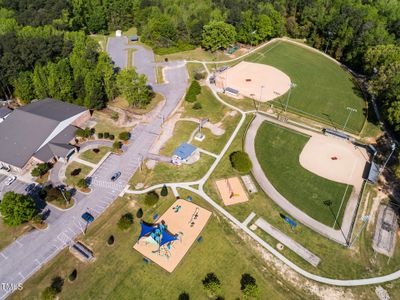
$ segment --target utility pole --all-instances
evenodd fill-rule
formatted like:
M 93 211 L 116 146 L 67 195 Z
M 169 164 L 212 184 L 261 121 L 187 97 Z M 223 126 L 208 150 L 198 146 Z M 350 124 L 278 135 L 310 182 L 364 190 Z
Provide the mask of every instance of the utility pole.
M 352 112 L 357 112 L 357 109 L 350 107 L 346 107 L 346 110 L 350 111 L 349 112 L 349 113 L 346 120 L 344 125 L 343 127 L 343 131 L 344 131 L 346 127 L 349 120 L 350 116 Z
M 296 87 L 296 84 L 294 83 L 290 83 L 289 86 L 289 91 L 285 107 L 285 110 L 284 110 L 286 113 L 287 109 L 289 102 L 291 94 L 291 90 Z
M 331 37 L 333 34 L 330 30 L 328 33 L 329 38 L 328 36 L 328 39 L 325 49 L 324 53 L 327 53 L 328 48 L 331 38 Z
M 383 171 L 387 164 L 394 152 L 396 148 L 396 144 L 394 143 L 392 143 L 391 148 L 391 152 L 387 159 L 386 160 L 384 164 L 381 168 L 379 174 L 380 175 Z

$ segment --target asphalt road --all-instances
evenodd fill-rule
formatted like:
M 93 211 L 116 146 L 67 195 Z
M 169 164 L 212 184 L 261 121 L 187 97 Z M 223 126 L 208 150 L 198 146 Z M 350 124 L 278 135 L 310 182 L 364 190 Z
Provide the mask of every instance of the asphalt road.
M 87 195 L 77 193 L 75 205 L 69 210 L 57 214 L 57 218 L 52 218 L 52 222 L 44 232 L 36 230 L 26 234 L 0 252 L 0 283 L 6 283 L 15 284 L 22 283 L 38 270 L 64 248 L 71 244 L 75 237 L 84 232 L 86 224 L 81 218 L 82 213 L 88 211 L 96 218 L 109 207 L 128 183 L 128 181 L 138 168 L 141 160 L 145 157 L 151 146 L 159 136 L 163 120 L 169 116 L 175 109 L 185 93 L 188 78 L 185 64 L 178 62 L 173 64 L 165 71 L 166 79 L 169 83 L 162 85 L 154 85 L 154 89 L 163 93 L 166 99 L 166 103 L 158 117 L 146 124 L 140 124 L 131 131 L 131 139 L 125 152 L 121 155 L 111 154 L 93 175 L 92 192 Z M 115 182 L 111 182 L 110 178 L 115 171 L 121 171 L 121 177 Z M 143 69 L 148 78 L 154 77 L 154 67 Z M 0 299 L 4 298 L 13 291 L 0 290 Z M 153 65 L 152 61 L 143 62 L 143 64 Z M 118 60 L 119 65 L 124 61 Z M 139 62 L 136 56 L 135 63 Z

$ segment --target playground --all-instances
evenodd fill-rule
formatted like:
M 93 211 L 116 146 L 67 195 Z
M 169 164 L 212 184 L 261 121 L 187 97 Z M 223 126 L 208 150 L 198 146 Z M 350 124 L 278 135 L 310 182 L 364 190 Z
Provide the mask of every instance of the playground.
M 176 267 L 186 254 L 189 249 L 196 240 L 211 216 L 211 212 L 195 204 L 182 199 L 179 199 L 160 217 L 152 224 L 141 222 L 141 231 L 137 243 L 132 247 L 148 259 L 157 264 L 169 272 L 173 272 Z
M 239 91 L 239 97 L 245 97 L 254 99 L 261 102 L 267 102 L 283 95 L 288 91 L 291 83 L 290 78 L 284 73 L 278 69 L 269 65 L 243 61 L 238 64 L 220 73 L 216 76 L 216 86 L 220 88 L 231 88 Z
M 220 195 L 223 201 L 224 205 L 229 206 L 227 205 L 232 205 L 240 203 L 247 202 L 248 198 L 246 193 L 238 177 L 230 177 L 232 178 L 218 180 L 216 181 L 216 185 L 218 189 Z

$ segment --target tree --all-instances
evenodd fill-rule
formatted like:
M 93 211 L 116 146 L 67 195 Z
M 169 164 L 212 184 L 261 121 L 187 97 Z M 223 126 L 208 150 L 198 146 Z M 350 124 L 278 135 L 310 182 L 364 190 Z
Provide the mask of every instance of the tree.
M 236 33 L 235 28 L 231 25 L 221 21 L 213 21 L 203 27 L 202 40 L 202 45 L 206 50 L 210 50 L 213 52 L 219 49 L 225 49 L 231 45 L 236 41 Z
M 221 290 L 221 285 L 220 281 L 214 273 L 208 273 L 204 279 L 202 280 L 203 286 L 207 293 L 211 295 L 212 296 L 216 296 Z
M 120 140 L 127 141 L 130 139 L 130 133 L 128 132 L 121 132 L 118 137 L 119 137 Z
M 87 179 L 83 178 L 82 178 L 80 179 L 79 179 L 77 183 L 77 187 L 82 188 L 80 189 L 84 189 L 88 188 L 88 184 Z
M 49 171 L 50 167 L 51 166 L 47 163 L 41 163 L 37 165 L 36 166 L 31 172 L 31 175 L 34 177 L 41 177 Z
M 121 149 L 122 147 L 122 142 L 118 141 L 115 141 L 112 146 L 113 150 L 117 151 Z
M 151 93 L 147 85 L 147 80 L 146 76 L 142 74 L 140 75 L 132 68 L 124 69 L 119 72 L 117 76 L 117 85 L 118 89 L 121 94 L 128 102 L 130 106 L 142 108 L 147 106 L 151 100 Z
M 201 87 L 199 83 L 195 80 L 193 80 L 190 85 L 188 90 L 185 96 L 185 100 L 192 103 L 192 102 L 196 102 L 197 98 L 197 94 L 198 96 L 201 92 Z
M 145 205 L 149 206 L 153 206 L 154 205 L 158 202 L 159 198 L 159 195 L 154 191 L 150 191 L 145 195 L 145 199 L 144 201 Z
M 190 298 L 188 293 L 184 292 L 183 292 L 179 295 L 178 300 L 189 300 Z
M 123 215 L 122 215 L 120 219 L 117 224 L 118 228 L 122 230 L 127 230 L 133 223 L 133 215 L 131 213 L 127 213 Z
M 242 151 L 237 151 L 232 153 L 231 152 L 230 158 L 231 164 L 233 168 L 242 173 L 247 173 L 251 171 L 252 167 L 252 163 L 247 153 L 246 153 Z
M 22 102 L 27 103 L 28 103 L 35 98 L 35 92 L 33 86 L 33 79 L 32 81 L 33 73 L 31 72 L 28 71 L 24 72 L 20 72 L 18 76 L 13 85 L 14 85 L 15 94 Z
M 4 194 L 4 195 L 2 200 L 0 204 L 0 210 L 4 223 L 10 226 L 16 226 L 29 221 L 36 215 L 37 211 L 37 207 L 35 202 L 30 196 L 26 195 L 19 194 L 14 192 L 8 192 Z
M 143 209 L 141 208 L 139 208 L 136 214 L 137 219 L 138 218 L 142 218 L 143 216 Z
M 72 282 L 76 280 L 77 276 L 77 269 L 75 269 L 69 274 L 68 278 L 70 282 Z
M 114 236 L 112 235 L 111 234 L 107 240 L 107 244 L 111 246 L 112 245 L 114 244 L 115 240 Z
M 195 110 L 199 110 L 202 109 L 202 104 L 199 102 L 195 102 L 193 106 L 191 107 Z
M 242 275 L 240 283 L 241 283 L 241 289 L 246 299 L 247 298 L 258 298 L 260 294 L 259 288 L 258 287 L 256 283 L 256 279 L 249 274 L 247 273 L 242 274 Z
M 166 185 L 164 184 L 161 190 L 160 194 L 163 198 L 164 197 L 168 196 L 168 189 Z

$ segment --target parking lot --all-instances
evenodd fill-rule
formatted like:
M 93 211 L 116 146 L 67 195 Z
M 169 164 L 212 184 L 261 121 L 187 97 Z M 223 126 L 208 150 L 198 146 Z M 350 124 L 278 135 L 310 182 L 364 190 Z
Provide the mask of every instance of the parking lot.
M 2 199 L 4 194 L 9 191 L 13 191 L 17 193 L 24 194 L 26 194 L 25 189 L 28 185 L 28 184 L 17 179 L 11 185 L 7 186 L 5 183 L 6 180 L 9 176 L 2 174 L 0 174 L 0 199 Z

